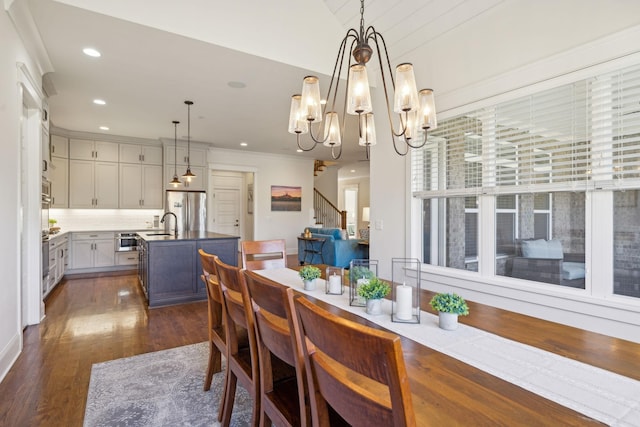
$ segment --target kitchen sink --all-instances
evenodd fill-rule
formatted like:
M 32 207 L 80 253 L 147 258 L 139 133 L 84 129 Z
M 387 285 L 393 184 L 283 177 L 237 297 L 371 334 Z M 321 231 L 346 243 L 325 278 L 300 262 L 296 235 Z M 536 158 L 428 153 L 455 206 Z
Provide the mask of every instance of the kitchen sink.
M 147 237 L 148 236 L 169 236 L 173 234 L 169 233 L 145 233 Z

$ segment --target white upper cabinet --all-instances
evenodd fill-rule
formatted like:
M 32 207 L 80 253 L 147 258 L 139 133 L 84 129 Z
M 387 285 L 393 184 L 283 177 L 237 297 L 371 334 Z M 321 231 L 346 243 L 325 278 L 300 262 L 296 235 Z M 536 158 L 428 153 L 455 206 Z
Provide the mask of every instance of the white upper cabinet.
M 144 165 L 128 163 L 120 163 L 120 177 L 119 208 L 126 208 L 162 209 L 163 205 L 162 194 L 163 196 L 162 181 L 162 167 L 154 165 Z
M 67 158 L 69 154 L 69 142 L 68 138 L 56 135 L 51 135 L 51 146 L 50 148 L 51 152 L 51 156 L 56 157 Z
M 69 159 L 102 161 L 111 162 L 118 162 L 119 156 L 119 144 L 110 142 L 75 139 L 69 139 Z
M 175 164 L 180 165 L 186 165 L 190 162 L 191 166 L 200 166 L 202 167 L 207 166 L 207 148 L 195 146 L 192 143 L 189 151 L 186 145 L 183 145 L 179 145 L 175 149 L 173 145 L 165 145 L 165 157 L 167 166 L 174 165 L 174 159 L 176 159 Z
M 119 151 L 119 161 L 122 163 L 137 163 L 155 165 L 162 165 L 162 147 L 158 146 L 137 145 L 131 144 L 120 144 Z
M 118 193 L 119 171 L 117 163 L 105 162 L 96 162 L 84 160 L 69 160 L 69 208 L 118 208 Z

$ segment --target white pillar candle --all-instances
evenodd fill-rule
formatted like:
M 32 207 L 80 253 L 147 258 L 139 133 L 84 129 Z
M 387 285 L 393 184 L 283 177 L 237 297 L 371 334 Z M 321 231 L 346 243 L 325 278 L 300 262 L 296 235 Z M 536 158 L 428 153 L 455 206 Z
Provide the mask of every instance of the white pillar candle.
M 411 320 L 413 315 L 412 304 L 412 287 L 403 284 L 396 287 L 396 317 L 401 320 Z
M 341 278 L 338 274 L 334 274 L 329 277 L 329 292 L 333 294 L 340 294 L 342 290 Z

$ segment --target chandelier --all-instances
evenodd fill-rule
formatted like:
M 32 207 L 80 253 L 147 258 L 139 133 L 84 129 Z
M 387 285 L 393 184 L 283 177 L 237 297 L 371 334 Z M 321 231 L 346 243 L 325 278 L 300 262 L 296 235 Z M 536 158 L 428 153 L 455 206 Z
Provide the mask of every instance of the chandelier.
M 292 95 L 288 131 L 296 136 L 298 148 L 304 151 L 310 151 L 320 144 L 331 148 L 332 159 L 339 159 L 342 153 L 342 140 L 345 133 L 345 114 L 341 118 L 336 109 L 342 101 L 342 110 L 349 114 L 358 116 L 358 133 L 359 145 L 365 147 L 367 160 L 369 159 L 370 147 L 376 144 L 375 126 L 366 66 L 374 52 L 370 45 L 374 45 L 378 60 L 393 145 L 397 154 L 403 156 L 407 154 L 410 148 L 419 148 L 425 145 L 427 138 L 427 130 L 436 128 L 437 124 L 433 89 L 417 90 L 412 63 L 403 63 L 397 66 L 394 80 L 384 37 L 370 25 L 365 32 L 364 17 L 364 0 L 361 0 L 359 32 L 352 28 L 348 30 L 340 45 L 326 99 L 321 101 L 320 95 L 319 78 L 315 76 L 306 76 L 303 80 L 302 94 Z M 345 92 L 339 92 L 340 80 L 345 60 L 347 54 L 348 77 Z M 301 135 L 309 133 L 313 144 L 306 148 L 301 142 Z M 392 114 L 388 85 L 394 93 Z M 394 112 L 398 117 L 397 131 L 393 120 Z

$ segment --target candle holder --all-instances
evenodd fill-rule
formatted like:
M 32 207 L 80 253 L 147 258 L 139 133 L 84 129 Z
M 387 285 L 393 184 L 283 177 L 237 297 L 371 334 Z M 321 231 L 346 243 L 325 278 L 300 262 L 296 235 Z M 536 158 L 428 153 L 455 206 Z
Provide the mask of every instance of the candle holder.
M 344 269 L 340 267 L 329 266 L 326 270 L 326 294 L 341 295 L 344 293 L 343 281 Z
M 392 291 L 391 295 L 392 307 L 391 318 L 392 322 L 409 323 L 420 323 L 420 260 L 412 258 L 392 258 Z
M 362 259 L 354 259 L 350 262 L 349 277 L 349 301 L 351 306 L 358 306 L 362 307 L 366 306 L 366 299 L 359 296 L 357 290 L 363 284 L 368 283 L 370 278 L 377 277 L 378 271 L 378 260 Z

